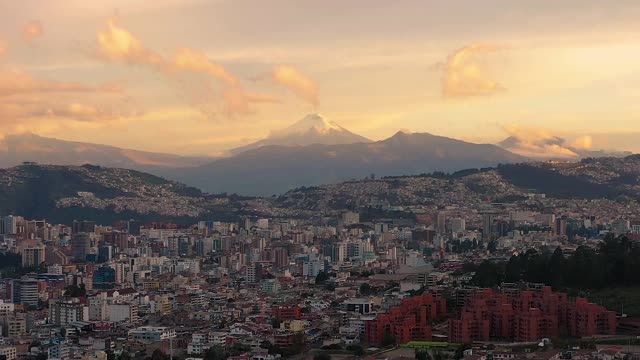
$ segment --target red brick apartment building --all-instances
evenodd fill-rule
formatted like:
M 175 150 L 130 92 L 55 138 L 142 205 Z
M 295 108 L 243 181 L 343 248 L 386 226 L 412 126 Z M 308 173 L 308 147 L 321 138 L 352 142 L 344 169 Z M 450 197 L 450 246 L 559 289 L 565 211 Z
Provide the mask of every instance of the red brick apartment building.
M 474 290 L 458 317 L 449 320 L 449 341 L 453 342 L 468 343 L 474 341 L 487 341 L 491 339 L 523 341 L 536 341 L 546 337 L 557 337 L 562 329 L 566 329 L 568 335 L 575 337 L 590 336 L 600 334 L 615 334 L 616 326 L 616 316 L 614 312 L 608 311 L 603 307 L 589 302 L 585 299 L 579 298 L 574 302 L 568 300 L 567 294 L 561 293 L 553 293 L 550 287 L 543 287 L 537 290 L 533 290 L 502 292 L 491 289 L 480 289 Z
M 430 326 L 430 322 L 443 318 L 446 314 L 446 300 L 438 296 L 428 293 L 418 296 L 402 300 L 401 305 L 391 308 L 387 314 L 379 314 L 376 319 L 366 322 L 365 329 L 365 338 L 369 345 L 374 346 L 381 346 L 386 335 L 393 336 L 397 344 L 402 344 L 412 341 L 430 341 L 432 337 L 432 331 Z
M 277 319 L 282 320 L 292 320 L 301 318 L 301 307 L 297 305 L 289 304 L 284 305 L 274 306 L 272 308 L 272 316 Z

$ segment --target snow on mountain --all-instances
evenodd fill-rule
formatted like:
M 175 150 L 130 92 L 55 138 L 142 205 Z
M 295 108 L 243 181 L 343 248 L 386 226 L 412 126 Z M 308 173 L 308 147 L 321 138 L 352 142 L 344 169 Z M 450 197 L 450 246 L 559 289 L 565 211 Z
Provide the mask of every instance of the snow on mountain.
M 346 129 L 318 114 L 309 114 L 300 120 L 285 128 L 271 133 L 266 139 L 233 149 L 229 152 L 233 155 L 249 150 L 271 145 L 300 146 L 315 144 L 334 145 L 338 144 L 369 143 L 371 141 Z

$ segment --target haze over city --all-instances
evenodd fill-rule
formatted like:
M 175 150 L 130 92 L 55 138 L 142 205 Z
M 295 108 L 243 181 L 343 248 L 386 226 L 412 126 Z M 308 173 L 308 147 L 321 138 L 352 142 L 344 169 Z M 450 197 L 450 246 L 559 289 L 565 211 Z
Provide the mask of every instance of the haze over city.
M 3 136 L 30 132 L 47 137 L 174 154 L 214 156 L 261 139 L 315 112 L 359 135 L 375 141 L 386 139 L 399 130 L 430 133 L 477 143 L 497 143 L 512 135 L 519 140 L 510 150 L 528 157 L 578 158 L 574 149 L 640 151 L 636 138 L 640 132 L 638 115 L 640 70 L 640 4 L 634 1 L 437 1 L 361 1 L 333 2 L 276 0 L 266 3 L 242 0 L 130 1 L 1 1 L 0 5 L 0 116 Z

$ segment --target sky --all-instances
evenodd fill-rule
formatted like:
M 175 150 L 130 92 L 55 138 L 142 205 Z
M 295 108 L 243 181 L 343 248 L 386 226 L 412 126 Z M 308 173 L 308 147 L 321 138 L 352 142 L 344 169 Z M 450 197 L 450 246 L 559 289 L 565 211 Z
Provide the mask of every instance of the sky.
M 479 143 L 496 143 L 512 135 L 516 151 L 533 156 L 575 156 L 574 149 L 614 149 L 640 152 L 640 19 L 640 1 L 553 0 L 519 1 L 507 0 L 324 0 L 47 0 L 0 0 L 0 136 L 30 132 L 49 137 L 166 153 L 215 156 L 231 148 L 258 140 L 316 111 L 347 129 L 374 140 L 387 138 L 399 130 L 431 133 Z

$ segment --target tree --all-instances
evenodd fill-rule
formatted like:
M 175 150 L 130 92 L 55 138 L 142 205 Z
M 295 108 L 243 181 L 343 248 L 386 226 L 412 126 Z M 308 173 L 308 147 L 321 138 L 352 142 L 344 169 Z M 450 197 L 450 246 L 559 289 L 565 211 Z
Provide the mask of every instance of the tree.
M 504 268 L 503 264 L 496 263 L 492 261 L 484 261 L 479 267 L 472 279 L 472 283 L 478 286 L 483 287 L 492 287 L 503 282 L 504 280 Z
M 548 270 L 548 274 L 545 282 L 550 285 L 555 289 L 556 289 L 564 285 L 564 273 L 566 270 L 566 259 L 565 259 L 561 249 L 557 247 L 554 252 L 549 261 Z
M 229 348 L 229 352 L 231 356 L 237 356 L 247 352 L 251 350 L 251 347 L 248 345 L 240 343 L 235 343 Z
M 316 284 L 321 285 L 325 283 L 330 277 L 327 272 L 323 271 L 320 271 L 317 275 L 315 281 Z
M 356 356 L 360 356 L 364 355 L 364 349 L 361 345 L 357 344 L 359 345 L 350 345 L 345 349 L 351 352 Z
M 80 286 L 72 285 L 66 287 L 64 295 L 70 297 L 81 297 L 86 295 L 86 293 L 85 284 L 80 284 Z
M 170 357 L 166 354 L 160 349 L 155 349 L 152 354 L 151 356 L 151 360 L 168 360 L 169 358 Z
M 336 287 L 335 283 L 331 282 L 326 282 L 324 288 L 325 286 L 325 290 L 330 291 L 335 291 Z
M 272 327 L 275 329 L 276 329 L 280 328 L 281 320 L 277 318 L 272 318 L 271 323 Z
M 222 347 L 218 345 L 211 347 L 205 352 L 204 356 L 204 360 L 225 360 L 229 356 L 227 355 Z
M 315 360 L 331 360 L 331 356 L 326 352 L 325 353 L 324 351 L 317 354 L 312 358 Z
M 396 344 L 396 340 L 394 336 L 391 333 L 387 332 L 386 332 L 382 340 L 382 346 L 385 347 L 389 346 L 394 345 Z
M 432 360 L 431 356 L 428 351 L 429 350 L 423 349 L 416 349 L 415 354 L 415 359 L 418 360 Z
M 367 283 L 363 283 L 360 285 L 359 292 L 360 294 L 366 296 L 370 294 L 372 290 L 371 286 Z

